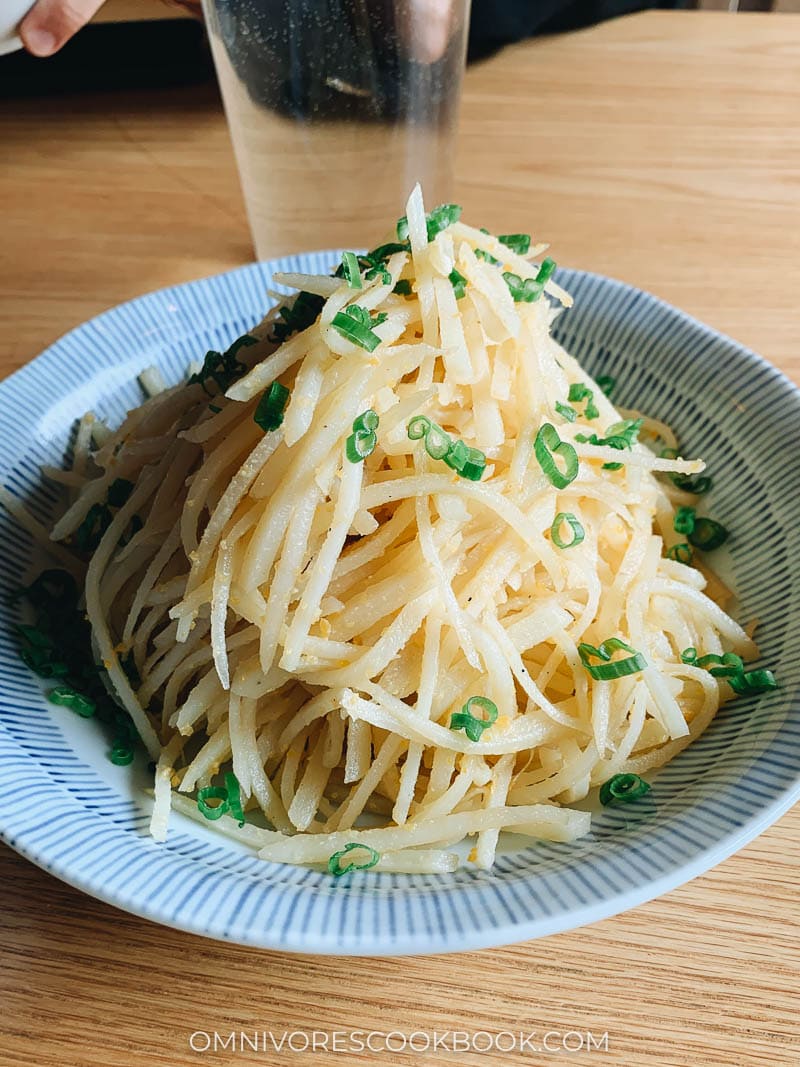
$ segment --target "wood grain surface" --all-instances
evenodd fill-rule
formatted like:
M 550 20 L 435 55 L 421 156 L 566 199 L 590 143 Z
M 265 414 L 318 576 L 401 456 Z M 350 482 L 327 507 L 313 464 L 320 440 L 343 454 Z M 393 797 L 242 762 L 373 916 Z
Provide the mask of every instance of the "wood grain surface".
M 796 809 L 733 858 L 664 898 L 582 930 L 496 951 L 403 960 L 342 960 L 259 952 L 163 929 L 81 895 L 5 849 L 0 850 L 0 1067 L 134 1067 L 253 1063 L 498 1064 L 574 1063 L 650 1067 L 796 1067 L 800 1064 L 798 904 L 800 811 Z M 520 45 L 468 71 L 463 111 L 459 191 L 466 215 L 499 232 L 529 228 L 549 240 L 558 261 L 607 273 L 657 293 L 756 349 L 800 382 L 798 291 L 800 244 L 800 16 L 652 13 L 615 22 L 583 33 Z M 3 102 L 1 118 L 0 369 L 9 374 L 70 327 L 141 292 L 232 267 L 250 258 L 250 246 L 223 116 L 213 91 L 166 92 Z M 191 1033 L 319 1031 L 509 1031 L 608 1034 L 608 1049 L 578 1052 L 386 1053 L 192 1051 Z

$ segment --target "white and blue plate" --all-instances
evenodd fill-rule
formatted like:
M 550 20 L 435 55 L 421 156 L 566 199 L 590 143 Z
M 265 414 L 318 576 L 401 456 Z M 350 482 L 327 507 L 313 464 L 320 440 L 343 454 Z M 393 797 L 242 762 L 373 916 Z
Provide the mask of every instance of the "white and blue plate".
M 782 687 L 774 693 L 727 703 L 702 737 L 658 774 L 650 796 L 631 807 L 598 811 L 591 835 L 573 844 L 535 843 L 505 849 L 490 873 L 466 867 L 450 875 L 420 876 L 359 872 L 334 880 L 328 873 L 264 862 L 206 828 L 174 813 L 167 842 L 158 845 L 148 836 L 147 759 L 143 754 L 128 768 L 108 762 L 109 739 L 98 724 L 47 703 L 40 683 L 19 659 L 13 624 L 19 617 L 7 594 L 32 573 L 36 558 L 30 539 L 4 511 L 0 523 L 0 837 L 32 862 L 95 897 L 158 922 L 208 936 L 267 948 L 319 953 L 379 955 L 457 951 L 530 939 L 601 919 L 657 896 L 706 870 L 744 845 L 785 812 L 800 796 L 800 554 L 792 547 L 800 522 L 800 392 L 759 356 L 649 295 L 603 277 L 562 269 L 558 280 L 575 296 L 575 307 L 557 319 L 557 339 L 591 371 L 616 377 L 615 403 L 640 408 L 672 425 L 687 454 L 704 456 L 714 476 L 711 513 L 731 529 L 730 554 L 739 597 L 738 618 L 759 620 L 758 637 L 765 665 L 775 669 Z M 45 522 L 55 511 L 55 493 L 39 479 L 39 465 L 63 463 L 75 417 L 89 409 L 114 424 L 142 399 L 135 376 L 154 363 L 175 383 L 208 348 L 221 349 L 262 317 L 274 270 L 330 271 L 335 253 L 316 253 L 253 266 L 141 297 L 78 327 L 0 386 L 0 480 Z

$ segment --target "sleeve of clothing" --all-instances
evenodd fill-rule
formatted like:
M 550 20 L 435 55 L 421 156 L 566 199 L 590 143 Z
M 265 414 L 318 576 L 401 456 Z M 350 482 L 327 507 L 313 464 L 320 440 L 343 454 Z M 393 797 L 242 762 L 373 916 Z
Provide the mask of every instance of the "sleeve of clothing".
M 587 26 L 613 17 L 651 8 L 674 9 L 687 7 L 687 0 L 573 0 L 472 0 L 472 13 L 470 26 L 468 59 L 473 60 L 483 58 L 507 44 L 538 34 L 561 32 Z

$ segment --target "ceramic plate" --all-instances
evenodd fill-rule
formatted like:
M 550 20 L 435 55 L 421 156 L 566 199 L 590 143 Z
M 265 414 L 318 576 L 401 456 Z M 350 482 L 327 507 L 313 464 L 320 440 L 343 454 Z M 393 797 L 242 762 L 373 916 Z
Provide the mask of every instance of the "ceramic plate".
M 276 949 L 372 955 L 454 951 L 529 939 L 597 920 L 647 900 L 706 870 L 756 836 L 800 797 L 800 555 L 791 548 L 800 519 L 800 394 L 779 372 L 742 347 L 643 292 L 598 276 L 563 270 L 558 278 L 575 296 L 575 307 L 558 318 L 557 337 L 590 371 L 617 377 L 616 403 L 638 407 L 671 424 L 689 454 L 702 454 L 714 476 L 713 513 L 731 529 L 730 562 L 736 575 L 740 620 L 760 619 L 758 638 L 782 684 L 778 692 L 726 704 L 703 737 L 657 774 L 655 789 L 635 809 L 599 811 L 589 836 L 571 845 L 544 843 L 505 847 L 491 873 L 466 868 L 446 877 L 364 873 L 335 880 L 327 873 L 267 863 L 177 814 L 165 845 L 149 839 L 146 756 L 125 768 L 107 760 L 108 742 L 97 724 L 46 703 L 39 682 L 19 660 L 13 629 L 16 613 L 5 594 L 31 573 L 35 558 L 29 539 L 4 512 L 0 519 L 0 834 L 6 842 L 43 868 L 87 893 L 155 921 L 216 938 Z M 184 378 L 188 363 L 210 348 L 220 349 L 262 317 L 273 270 L 329 271 L 337 254 L 318 253 L 262 264 L 144 296 L 80 326 L 0 386 L 0 480 L 46 521 L 56 501 L 37 476 L 40 463 L 62 463 L 74 418 L 88 409 L 114 423 L 141 400 L 136 374 L 156 363 L 170 382 Z

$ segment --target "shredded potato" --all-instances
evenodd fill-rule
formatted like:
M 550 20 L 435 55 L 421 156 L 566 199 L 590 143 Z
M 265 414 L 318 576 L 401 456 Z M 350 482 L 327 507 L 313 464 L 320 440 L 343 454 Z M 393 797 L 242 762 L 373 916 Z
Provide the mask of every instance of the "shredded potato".
M 407 205 L 408 245 L 356 289 L 337 276 L 282 275 L 278 280 L 316 295 L 319 311 L 278 345 L 269 339 L 278 320 L 272 312 L 237 354 L 247 369 L 211 402 L 199 383 L 165 388 L 157 372 L 141 376 L 152 397 L 110 433 L 89 418 L 82 423 L 70 491 L 77 494 L 53 531 L 58 540 L 73 533 L 116 476 L 135 484 L 92 555 L 86 579 L 86 611 L 110 681 L 156 762 L 152 833 L 163 841 L 171 807 L 198 817 L 192 794 L 235 772 L 245 810 L 262 820 L 241 826 L 228 814 L 211 824 L 276 862 L 323 863 L 344 846 L 363 846 L 377 870 L 444 872 L 457 866 L 451 843 L 476 835 L 471 862 L 491 867 L 501 831 L 566 842 L 589 832 L 590 814 L 569 807 L 616 773 L 652 769 L 672 758 L 707 726 L 724 696 L 722 682 L 680 658 L 685 647 L 753 654 L 752 639 L 706 595 L 704 573 L 666 558 L 677 491 L 654 472 L 697 473 L 702 461 L 659 458 L 635 439 L 624 449 L 591 443 L 623 418 L 583 369 L 550 336 L 552 321 L 570 297 L 550 279 L 540 299 L 515 303 L 502 271 L 535 281 L 541 265 L 457 220 L 430 239 L 418 188 Z M 487 460 L 482 477 L 470 481 L 408 436 L 409 419 L 423 416 Z M 622 640 L 643 658 L 641 670 L 612 680 L 597 679 L 581 660 L 581 643 L 599 646 L 610 637 Z M 560 488 L 533 447 L 546 423 L 577 456 L 577 475 Z M 355 419 L 372 408 L 380 417 L 373 451 L 357 463 L 347 450 Z M 291 392 L 281 425 L 266 431 L 253 417 L 273 381 Z M 352 307 L 361 308 L 377 343 L 369 351 L 336 326 Z M 453 723 L 476 696 L 496 707 L 496 719 L 479 722 L 476 737 Z M 591 388 L 598 417 L 576 403 L 572 422 L 558 412 L 574 383 Z M 557 516 L 567 513 L 585 535 L 573 547 L 557 542 Z M 117 654 L 123 640 L 140 676 L 132 683 Z M 129 545 L 119 539 L 135 515 L 144 523 Z M 667 428 L 651 420 L 646 432 L 675 444 Z M 465 283 L 457 296 L 449 274 L 456 269 Z

